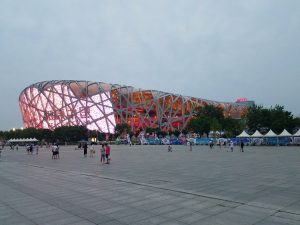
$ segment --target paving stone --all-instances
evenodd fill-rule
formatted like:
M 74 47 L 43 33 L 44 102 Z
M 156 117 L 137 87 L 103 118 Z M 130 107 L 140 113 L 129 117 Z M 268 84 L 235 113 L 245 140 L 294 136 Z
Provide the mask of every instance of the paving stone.
M 99 158 L 84 158 L 81 151 L 74 151 L 74 147 L 61 146 L 61 160 L 51 160 L 51 153 L 47 150 L 41 150 L 39 156 L 31 156 L 26 154 L 24 149 L 19 151 L 5 151 L 0 162 L 0 224 L 5 221 L 11 225 L 18 224 L 73 224 L 77 225 L 96 224 L 118 225 L 123 224 L 169 224 L 236 225 L 251 224 L 260 225 L 299 224 L 300 206 L 300 171 L 298 159 L 300 154 L 300 147 L 246 147 L 245 155 L 238 152 L 228 153 L 225 148 L 209 150 L 206 146 L 195 146 L 192 152 L 187 151 L 186 146 L 174 146 L 174 152 L 168 154 L 164 146 L 112 146 L 113 163 L 109 165 L 99 165 Z
M 152 216 L 152 217 L 138 221 L 138 222 L 133 223 L 133 225 L 159 225 L 169 220 L 169 219 L 163 217 L 157 216 Z
M 132 215 L 125 217 L 119 218 L 118 220 L 125 223 L 130 225 L 134 223 L 142 220 L 145 219 L 153 217 L 155 215 L 148 213 L 144 212 L 140 212 L 140 213 Z
M 187 224 L 191 224 L 197 222 L 198 222 L 209 216 L 210 215 L 198 213 L 192 213 L 187 215 L 186 215 L 183 217 L 176 219 L 179 221 Z

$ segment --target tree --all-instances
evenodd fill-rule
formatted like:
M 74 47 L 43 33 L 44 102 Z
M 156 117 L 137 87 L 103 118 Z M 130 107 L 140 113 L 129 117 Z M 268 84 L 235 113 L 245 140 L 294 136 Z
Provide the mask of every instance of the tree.
M 204 117 L 210 119 L 217 119 L 219 121 L 224 119 L 223 109 L 219 107 L 212 105 L 204 105 L 204 106 L 197 109 L 196 117 Z
M 115 128 L 115 132 L 116 136 L 120 136 L 123 137 L 127 135 L 127 134 L 131 132 L 131 127 L 126 123 L 122 123 L 124 124 L 117 124 Z
M 216 132 L 221 130 L 221 125 L 217 119 L 216 118 L 212 118 L 210 122 L 210 131 L 213 131 L 215 137 Z
M 295 128 L 300 128 L 300 117 L 295 117 L 293 123 Z
M 245 117 L 247 126 L 250 131 L 253 132 L 256 130 L 258 130 L 263 133 L 265 133 L 270 129 L 271 129 L 276 133 L 280 133 L 283 129 L 287 129 L 288 131 L 292 132 L 296 125 L 295 120 L 293 117 L 292 113 L 285 110 L 283 106 L 276 105 L 274 108 L 263 108 L 262 106 L 258 106 L 254 106 L 249 108 L 249 110 Z
M 196 114 L 195 112 L 195 117 L 190 120 L 187 126 L 187 129 L 194 132 L 199 133 L 202 135 L 205 134 L 209 135 L 210 130 L 217 131 L 221 130 L 222 126 L 222 122 L 224 119 L 223 109 L 219 107 L 217 107 L 213 105 L 205 105 L 201 107 L 198 108 Z
M 87 139 L 88 133 L 88 131 L 86 127 L 84 126 L 62 126 L 64 127 L 59 127 L 54 130 L 54 133 L 53 138 L 55 141 L 74 142 L 78 141 L 82 139 Z
M 191 119 L 187 126 L 187 130 L 190 131 L 197 133 L 199 133 L 201 135 L 205 134 L 204 133 L 208 135 L 210 130 L 210 123 L 209 118 L 203 117 L 196 117 Z

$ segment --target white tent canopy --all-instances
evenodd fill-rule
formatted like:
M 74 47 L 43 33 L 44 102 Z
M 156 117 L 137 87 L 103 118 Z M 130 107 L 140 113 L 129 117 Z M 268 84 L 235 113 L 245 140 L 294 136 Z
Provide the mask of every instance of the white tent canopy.
M 39 141 L 35 138 L 24 138 L 16 139 L 14 138 L 7 141 L 11 143 L 16 142 L 35 142 Z
M 236 136 L 239 138 L 243 138 L 252 137 L 245 131 L 243 131 L 240 135 Z
M 289 137 L 293 136 L 293 135 L 289 133 L 285 128 L 278 136 L 281 137 Z
M 276 134 L 270 129 L 268 133 L 263 136 L 265 137 L 277 137 L 277 134 Z
M 260 138 L 264 137 L 257 129 L 254 133 L 254 134 L 251 135 L 252 138 Z
M 300 137 L 300 129 L 292 136 L 296 137 Z

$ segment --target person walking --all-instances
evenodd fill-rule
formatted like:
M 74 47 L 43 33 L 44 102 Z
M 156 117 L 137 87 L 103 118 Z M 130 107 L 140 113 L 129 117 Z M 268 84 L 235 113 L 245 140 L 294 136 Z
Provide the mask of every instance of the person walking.
M 31 155 L 33 154 L 33 144 L 30 144 L 30 146 L 29 150 Z
M 105 146 L 106 145 L 102 144 L 101 151 L 101 157 L 100 162 L 104 164 L 105 162 L 106 151 Z
M 230 147 L 232 153 L 233 152 L 234 144 L 232 140 L 230 143 Z
M 107 142 L 106 144 L 105 142 L 105 147 L 106 159 L 106 161 L 107 159 L 106 164 L 110 164 L 110 147 Z
M 242 140 L 240 144 L 241 150 L 241 152 L 244 152 L 244 142 Z
M 35 146 L 36 155 L 38 155 L 39 147 L 40 146 L 36 145 Z
M 83 143 L 84 157 L 88 156 L 87 155 L 87 147 L 88 149 L 87 144 L 86 142 L 84 143 Z
M 192 151 L 192 142 L 191 141 L 187 142 L 189 143 L 189 150 Z

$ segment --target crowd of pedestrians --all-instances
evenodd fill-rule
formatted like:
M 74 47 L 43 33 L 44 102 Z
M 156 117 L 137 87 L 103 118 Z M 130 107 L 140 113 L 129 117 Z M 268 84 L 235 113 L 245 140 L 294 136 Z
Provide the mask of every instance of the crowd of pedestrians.
M 100 163 L 103 164 L 110 164 L 111 160 L 111 149 L 108 143 L 103 143 L 105 144 L 102 144 L 99 150 L 100 154 Z M 80 150 L 82 146 L 84 158 L 85 157 L 87 157 L 88 148 L 90 153 L 90 158 L 94 158 L 96 156 L 96 152 L 97 146 L 92 143 L 89 147 L 87 142 L 82 142 L 78 147 Z M 52 144 L 54 145 L 46 145 L 46 147 L 51 149 L 52 153 L 52 159 L 58 159 L 60 158 L 59 153 L 59 147 L 57 143 Z M 26 144 L 25 147 L 28 155 L 31 155 L 35 153 L 37 155 L 39 151 L 39 146 L 35 144 Z M 234 144 L 231 140 L 228 144 L 227 152 L 230 150 L 232 153 L 234 150 Z M 243 141 L 241 141 L 239 146 L 240 148 L 240 152 L 244 152 L 244 146 L 245 146 Z M 168 152 L 172 152 L 173 150 L 172 146 L 169 144 L 167 148 Z M 215 144 L 211 141 L 209 144 L 209 149 L 213 149 L 214 145 Z M 186 145 L 188 146 L 190 151 L 192 151 L 192 143 L 190 143 Z M 4 146 L 0 145 L 0 156 L 1 158 L 1 154 L 3 147 Z M 17 151 L 19 146 L 15 146 L 15 148 Z M 226 147 L 227 145 L 223 146 Z

